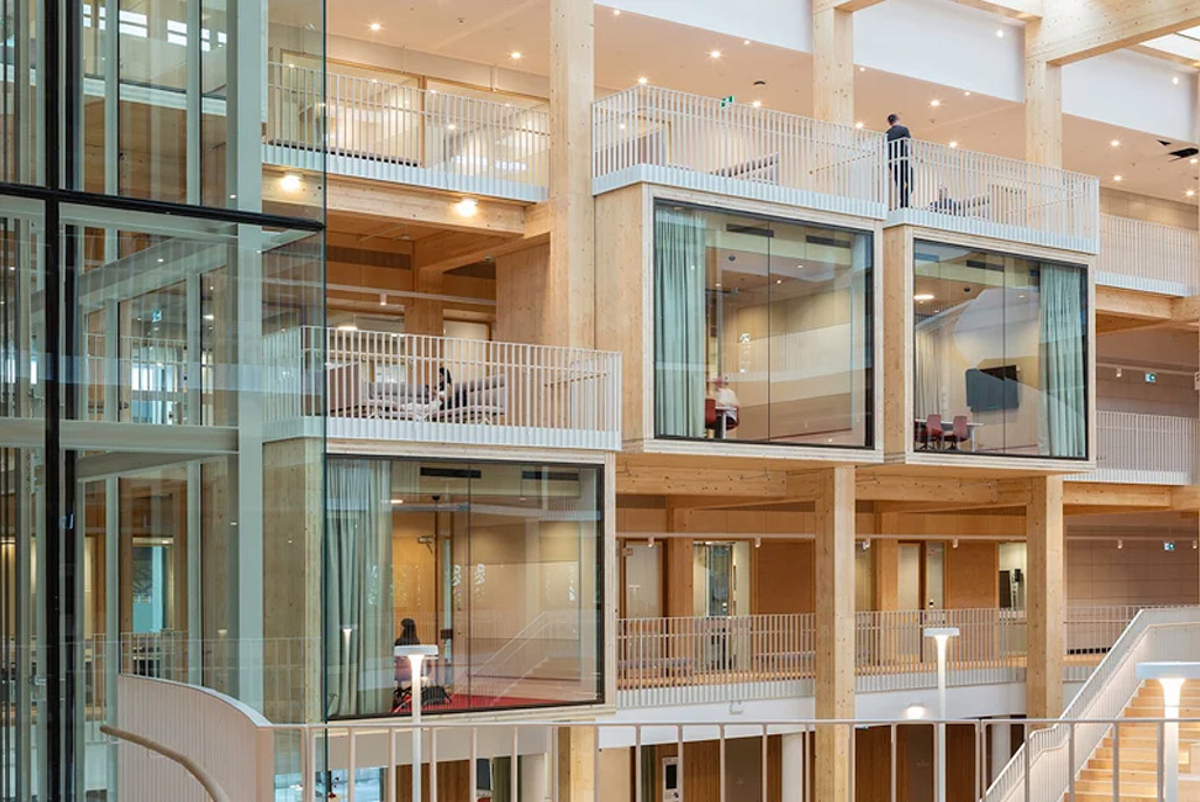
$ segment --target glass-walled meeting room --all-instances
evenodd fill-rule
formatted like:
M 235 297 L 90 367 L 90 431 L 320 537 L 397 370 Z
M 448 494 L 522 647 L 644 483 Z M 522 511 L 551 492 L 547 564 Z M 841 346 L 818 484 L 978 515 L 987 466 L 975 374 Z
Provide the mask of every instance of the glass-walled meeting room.
M 865 447 L 872 445 L 872 294 L 873 240 L 872 233 L 782 220 L 660 201 L 654 208 L 654 300 L 655 424 L 657 437 Z
M 1084 267 L 918 240 L 914 244 L 913 289 L 914 387 L 913 444 L 914 450 L 1085 459 L 1088 455 L 1087 418 L 1088 278 Z
M 423 709 L 427 713 L 596 703 L 602 698 L 603 637 L 602 466 L 329 457 L 327 468 L 326 587 L 325 635 L 328 715 L 332 718 L 409 714 L 414 677 L 407 660 L 396 656 L 395 647 L 420 644 L 436 646 L 438 654 L 424 665 Z

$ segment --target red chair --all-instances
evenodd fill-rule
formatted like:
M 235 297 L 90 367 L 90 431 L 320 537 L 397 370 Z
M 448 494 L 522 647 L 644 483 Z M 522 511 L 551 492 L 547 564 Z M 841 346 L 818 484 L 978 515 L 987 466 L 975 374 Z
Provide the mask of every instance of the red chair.
M 942 446 L 945 433 L 942 427 L 942 419 L 940 414 L 928 414 L 926 422 L 925 448 L 928 448 L 931 443 L 935 443 L 939 449 Z
M 952 448 L 958 450 L 959 446 L 970 440 L 971 434 L 967 416 L 963 415 L 956 415 L 953 420 L 953 426 L 952 433 L 948 439 L 952 444 Z

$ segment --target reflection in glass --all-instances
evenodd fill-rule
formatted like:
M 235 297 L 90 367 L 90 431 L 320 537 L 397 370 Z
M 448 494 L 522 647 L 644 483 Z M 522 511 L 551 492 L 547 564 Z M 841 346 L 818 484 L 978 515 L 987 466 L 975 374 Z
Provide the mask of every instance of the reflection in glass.
M 326 565 L 327 714 L 337 717 L 408 713 L 413 683 L 407 663 L 393 658 L 393 645 L 436 644 L 440 655 L 426 666 L 425 712 L 556 705 L 595 701 L 600 697 L 601 623 L 599 602 L 601 525 L 599 467 L 336 458 L 329 460 Z
M 1083 268 L 935 243 L 916 242 L 913 287 L 915 369 L 913 429 L 916 449 L 1074 458 L 1087 457 L 1086 388 L 1087 276 Z
M 655 417 L 658 436 L 851 446 L 871 446 L 871 297 L 872 239 L 870 234 L 662 203 L 655 207 Z

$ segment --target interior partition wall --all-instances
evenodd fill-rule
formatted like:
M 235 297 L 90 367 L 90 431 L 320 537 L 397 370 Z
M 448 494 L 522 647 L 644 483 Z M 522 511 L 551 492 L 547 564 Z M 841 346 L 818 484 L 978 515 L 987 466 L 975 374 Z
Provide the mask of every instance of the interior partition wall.
M 603 465 L 431 460 L 330 456 L 327 475 L 326 620 L 327 714 L 333 718 L 410 714 L 413 679 L 408 661 L 394 657 L 394 645 L 435 645 L 438 654 L 425 664 L 424 714 L 597 703 L 603 699 Z
M 1086 267 L 956 245 L 916 240 L 913 246 L 914 448 L 949 454 L 987 453 L 996 455 L 1086 459 L 1088 455 L 1088 280 Z
M 873 446 L 873 406 L 872 299 L 873 237 L 871 232 L 731 212 L 660 200 L 654 207 L 653 295 L 654 299 L 655 425 L 656 437 L 867 448 Z
M 305 575 L 290 569 L 311 552 L 319 568 L 323 439 L 320 426 L 275 427 L 290 438 L 265 439 L 265 423 L 285 422 L 295 396 L 321 396 L 320 373 L 301 363 L 280 363 L 263 343 L 291 327 L 323 324 L 323 201 L 319 171 L 282 180 L 261 162 L 267 53 L 290 49 L 322 54 L 323 8 L 316 0 L 216 3 L 200 0 L 145 5 L 57 0 L 0 0 L 7 85 L 0 101 L 0 477 L 0 648 L 7 676 L 0 690 L 0 798 L 16 800 L 114 799 L 122 786 L 117 751 L 99 726 L 117 722 L 116 675 L 121 671 L 201 684 L 229 693 L 279 720 L 311 716 L 319 691 L 319 623 L 296 633 L 295 603 L 303 598 Z M 164 710 L 164 732 L 178 725 L 177 713 Z M 312 602 L 310 620 L 319 622 L 320 602 Z

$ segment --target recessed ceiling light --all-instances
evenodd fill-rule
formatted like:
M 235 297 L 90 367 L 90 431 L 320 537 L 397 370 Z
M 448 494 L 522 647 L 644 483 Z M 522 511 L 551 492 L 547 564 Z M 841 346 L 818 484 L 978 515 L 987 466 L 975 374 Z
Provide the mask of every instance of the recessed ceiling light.
M 748 46 L 751 44 L 751 40 L 747 39 L 743 41 L 743 45 Z
M 1200 160 L 1200 159 L 1194 157 L 1189 160 L 1190 165 L 1191 164 L 1197 164 Z
M 958 142 L 956 141 L 950 141 L 949 143 L 949 147 L 953 148 L 957 148 L 958 146 Z
M 369 26 L 370 30 L 374 32 L 378 32 L 382 30 L 382 25 L 378 22 L 372 22 Z
M 863 129 L 864 127 L 864 122 L 860 121 L 859 121 L 855 123 L 855 128 L 858 129 Z
M 866 68 L 862 66 L 860 66 L 859 69 L 860 72 L 865 72 L 866 70 Z
M 1116 182 L 1120 182 L 1123 180 L 1123 176 L 1118 174 L 1113 176 L 1113 181 Z
M 622 10 L 614 8 L 613 11 L 613 15 L 616 16 L 620 16 Z
M 1173 76 L 1172 79 L 1172 83 L 1176 85 L 1180 84 L 1180 80 L 1179 76 Z
M 722 53 L 719 49 L 715 49 L 709 52 L 710 58 L 714 59 L 718 59 L 722 57 Z
M 1110 146 L 1116 148 L 1114 147 L 1119 147 L 1121 143 L 1119 139 L 1114 139 L 1110 141 Z
M 963 95 L 967 97 L 971 96 L 972 93 L 968 90 L 969 91 L 964 91 Z
M 644 85 L 648 83 L 648 79 L 645 77 L 639 77 L 636 82 L 640 85 Z
M 1003 38 L 1005 34 L 1005 33 L 1003 29 L 997 29 L 996 32 L 996 36 L 999 38 Z
M 1196 193 L 1194 189 L 1189 189 L 1185 191 L 1185 195 L 1188 197 L 1193 197 Z
M 754 100 L 751 105 L 755 108 L 760 108 L 762 105 L 762 101 L 760 100 Z
M 510 53 L 510 57 L 514 60 L 520 60 L 524 55 L 519 51 L 514 51 Z
M 295 174 L 285 174 L 280 181 L 280 186 L 286 191 L 293 192 L 299 190 L 301 187 L 301 180 L 299 176 Z
M 940 105 L 940 100 L 935 99 L 930 101 L 930 106 L 933 107 L 939 107 Z
M 452 131 L 456 130 L 456 124 L 451 123 L 447 125 L 447 130 Z

